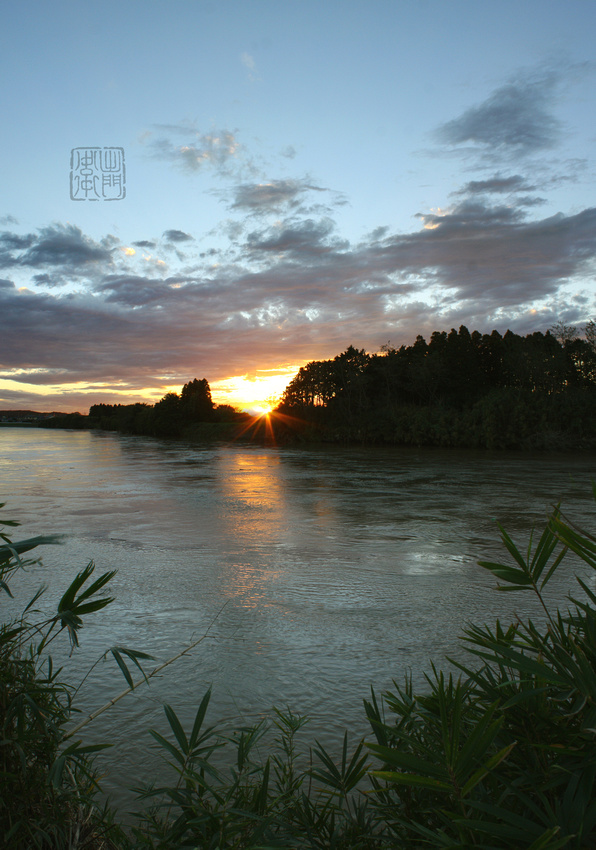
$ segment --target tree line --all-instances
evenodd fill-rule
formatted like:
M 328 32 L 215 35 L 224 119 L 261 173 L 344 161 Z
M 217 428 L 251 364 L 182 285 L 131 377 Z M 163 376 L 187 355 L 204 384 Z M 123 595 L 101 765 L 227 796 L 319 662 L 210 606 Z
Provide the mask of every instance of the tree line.
M 388 343 L 375 355 L 351 346 L 333 359 L 311 362 L 302 367 L 284 392 L 277 410 L 287 421 L 302 422 L 302 433 L 319 435 L 323 440 L 403 444 L 503 448 L 575 448 L 596 446 L 596 325 L 589 321 L 581 338 L 576 328 L 559 324 L 547 331 L 520 336 L 512 332 L 484 334 L 461 327 L 457 330 L 433 332 L 428 342 L 419 334 L 413 344 L 397 348 Z
M 154 405 L 146 403 L 122 404 L 107 404 L 103 403 L 92 405 L 87 416 L 76 413 L 60 416 L 43 423 L 44 427 L 86 429 L 90 428 L 159 437 L 199 436 L 204 437 L 220 436 L 235 432 L 248 416 L 227 404 L 217 405 L 213 402 L 208 380 L 195 378 L 184 385 L 180 393 L 170 392 Z
M 271 439 L 278 443 L 308 441 L 504 449 L 596 449 L 596 323 L 589 321 L 580 337 L 576 328 L 559 323 L 547 331 L 520 336 L 512 332 L 483 334 L 462 326 L 457 330 L 433 332 L 428 341 L 419 334 L 412 345 L 392 346 L 389 342 L 373 355 L 351 345 L 332 359 L 308 362 L 288 384 L 269 422 L 260 424 L 228 405 L 214 405 L 207 379 L 195 379 L 185 384 L 179 394 L 171 391 L 155 404 L 93 404 L 87 416 L 72 414 L 47 421 L 47 427 L 95 428 L 160 437 L 238 438 Z
M 161 437 L 178 437 L 188 432 L 198 425 L 207 426 L 236 423 L 240 420 L 244 419 L 244 415 L 228 404 L 217 405 L 213 402 L 208 380 L 196 378 L 184 385 L 180 393 L 169 392 L 154 405 L 139 403 L 128 405 L 96 404 L 89 409 L 89 427 L 96 427 L 106 430 L 115 430 Z M 209 432 L 209 427 L 202 427 L 205 433 Z

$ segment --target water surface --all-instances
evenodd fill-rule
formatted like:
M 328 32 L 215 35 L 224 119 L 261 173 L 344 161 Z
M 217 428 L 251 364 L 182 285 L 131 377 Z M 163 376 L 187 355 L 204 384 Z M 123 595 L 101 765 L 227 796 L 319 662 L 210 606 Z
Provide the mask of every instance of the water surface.
M 118 568 L 111 588 L 117 600 L 83 630 L 80 650 L 67 662 L 75 680 L 112 644 L 146 650 L 162 663 L 210 629 L 206 638 L 191 652 L 86 728 L 86 740 L 111 740 L 115 745 L 106 758 L 107 787 L 128 803 L 123 788 L 157 771 L 148 727 L 164 729 L 163 702 L 172 703 L 183 720 L 190 721 L 206 688 L 213 686 L 211 721 L 249 722 L 285 704 L 312 717 L 309 734 L 334 747 L 349 725 L 358 736 L 366 731 L 361 705 L 372 684 L 380 692 L 410 669 L 420 684 L 431 660 L 463 655 L 459 636 L 466 621 L 484 621 L 534 610 L 530 596 L 495 593 L 490 575 L 476 565 L 479 558 L 503 557 L 496 520 L 524 545 L 530 531 L 560 499 L 572 517 L 594 528 L 590 481 L 596 473 L 596 457 L 581 455 L 529 455 L 451 450 L 338 448 L 302 449 L 215 445 L 208 447 L 106 433 L 0 428 L 0 465 L 6 516 L 24 523 L 15 538 L 57 532 L 67 533 L 65 544 L 44 550 L 44 564 L 16 585 L 22 599 L 43 580 L 49 584 L 46 605 L 54 604 L 75 573 L 93 559 L 99 572 Z M 101 662 L 81 690 L 81 707 L 91 712 L 121 691 L 125 685 L 113 663 Z M 573 585 L 572 563 L 553 585 L 553 599 L 560 601 Z

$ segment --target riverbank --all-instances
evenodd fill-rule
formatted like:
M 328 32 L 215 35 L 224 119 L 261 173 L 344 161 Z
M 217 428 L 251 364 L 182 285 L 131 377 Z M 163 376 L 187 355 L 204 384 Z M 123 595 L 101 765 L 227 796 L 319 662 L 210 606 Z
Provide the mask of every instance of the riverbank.
M 126 421 L 101 421 L 93 417 L 73 413 L 27 425 L 50 429 L 99 430 L 201 442 L 244 442 L 279 446 L 322 445 L 409 447 L 425 447 L 552 452 L 596 452 L 596 400 L 590 395 L 571 404 L 562 399 L 547 400 L 536 397 L 524 399 L 501 399 L 501 404 L 460 410 L 441 407 L 406 406 L 372 415 L 353 416 L 347 422 L 326 411 L 310 408 L 281 408 L 261 417 L 240 414 L 234 421 L 176 423 L 175 427 L 153 427 L 131 417 Z

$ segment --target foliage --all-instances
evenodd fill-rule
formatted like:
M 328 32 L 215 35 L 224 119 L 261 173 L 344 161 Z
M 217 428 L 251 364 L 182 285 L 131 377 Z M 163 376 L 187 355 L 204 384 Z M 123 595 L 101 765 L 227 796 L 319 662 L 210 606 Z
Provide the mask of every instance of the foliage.
M 294 739 L 307 720 L 288 709 L 284 712 L 275 709 L 275 738 L 266 742 L 267 758 L 263 761 L 258 748 L 269 730 L 264 721 L 253 726 L 236 729 L 230 736 L 203 725 L 210 696 L 209 690 L 201 701 L 190 735 L 185 733 L 173 709 L 166 705 L 165 712 L 170 729 L 169 739 L 155 731 L 150 732 L 167 754 L 168 763 L 176 778 L 173 784 L 141 790 L 140 799 L 154 801 L 151 810 L 140 813 L 134 832 L 136 848 L 271 848 L 276 847 L 358 849 L 383 847 L 383 825 L 376 812 L 355 789 L 366 773 L 367 761 L 361 741 L 349 755 L 347 732 L 339 765 L 319 743 L 310 751 L 311 767 L 307 769 L 299 765 L 301 754 Z M 221 749 L 232 747 L 233 757 L 226 756 L 230 767 L 223 770 Z
M 103 591 L 115 572 L 110 571 L 93 580 L 94 566 L 91 562 L 74 580 L 62 596 L 54 613 L 46 615 L 36 607 L 45 590 L 41 587 L 17 618 L 4 617 L 0 630 L 0 726 L 1 732 L 0 763 L 0 845 L 15 850 L 34 848 L 111 848 L 121 830 L 112 824 L 110 813 L 96 802 L 97 778 L 90 756 L 106 745 L 82 745 L 81 741 L 69 741 L 66 729 L 73 712 L 73 687 L 65 683 L 62 670 L 54 666 L 48 647 L 62 635 L 67 636 L 73 649 L 77 646 L 84 617 L 104 609 L 112 600 Z M 41 562 L 20 557 L 38 546 L 60 542 L 59 536 L 36 537 L 14 543 L 4 531 L 0 536 L 0 592 L 5 600 L 13 595 L 11 585 L 16 573 Z M 2 525 L 9 528 L 19 525 L 16 521 L 3 519 Z
M 281 420 L 290 416 L 317 428 L 320 440 L 491 448 L 572 448 L 596 446 L 596 350 L 592 323 L 587 323 L 584 340 L 575 336 L 575 329 L 556 325 L 552 333 L 534 333 L 522 338 L 508 330 L 503 337 L 496 331 L 484 335 L 463 326 L 448 333 L 435 331 L 428 342 L 420 334 L 412 345 L 395 348 L 385 344 L 379 353 L 370 355 L 351 346 L 332 360 L 310 362 L 301 368 L 284 392 L 277 414 Z
M 570 598 L 574 608 L 566 613 L 550 611 L 543 592 L 570 548 L 591 567 L 596 569 L 596 539 L 565 522 L 557 509 L 534 547 L 532 539 L 524 554 L 502 528 L 502 540 L 514 564 L 479 562 L 501 582 L 500 591 L 531 591 L 537 596 L 545 613 L 542 627 L 531 621 L 467 628 L 464 637 L 471 655 L 481 662 L 479 666 L 451 662 L 463 672 L 459 679 L 434 669 L 428 679 L 429 693 L 414 695 L 410 680 L 386 696 L 387 709 L 394 719 L 390 725 L 382 717 L 375 698 L 365 706 L 378 742 L 370 747 L 383 766 L 373 772 L 378 803 L 401 848 L 438 847 L 524 848 L 593 847 L 596 841 L 596 596 L 581 577 L 577 577 L 583 599 Z
M 253 418 L 228 406 L 213 404 L 208 380 L 195 378 L 184 385 L 180 393 L 168 392 L 157 404 L 92 405 L 88 417 L 72 414 L 43 421 L 44 427 L 75 428 L 97 428 L 165 438 L 184 438 L 200 440 L 246 440 L 282 443 L 302 441 L 348 442 L 500 449 L 573 450 L 596 447 L 596 323 L 586 323 L 583 338 L 577 336 L 577 328 L 558 323 L 545 333 L 537 332 L 522 337 L 512 332 L 484 334 L 461 326 L 458 331 L 433 331 L 428 342 L 419 334 L 412 345 L 396 348 L 387 343 L 374 355 L 351 345 L 333 359 L 310 362 L 302 366 L 286 388 L 280 402 L 265 429 L 254 426 Z
M 204 378 L 200 380 L 196 378 L 183 386 L 181 393 L 169 392 L 154 405 L 139 403 L 128 405 L 95 404 L 90 408 L 88 417 L 82 417 L 85 424 L 81 427 L 91 427 L 122 432 L 168 438 L 186 436 L 217 437 L 221 430 L 217 426 L 226 423 L 237 423 L 244 417 L 229 405 L 215 405 L 212 400 L 209 382 Z M 56 427 L 71 427 L 68 425 L 59 423 Z M 197 428 L 197 425 L 210 426 L 212 428 Z

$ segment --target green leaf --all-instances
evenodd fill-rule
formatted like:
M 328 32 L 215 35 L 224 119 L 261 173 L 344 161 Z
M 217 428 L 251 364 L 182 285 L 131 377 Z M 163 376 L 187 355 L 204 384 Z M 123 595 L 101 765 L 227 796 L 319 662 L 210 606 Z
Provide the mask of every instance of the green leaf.
M 263 778 L 259 789 L 255 799 L 255 811 L 259 814 L 265 814 L 267 808 L 268 792 L 270 772 L 270 759 L 268 758 L 266 762 L 263 774 Z
M 508 582 L 512 584 L 519 585 L 520 589 L 526 589 L 531 588 L 532 584 L 531 578 L 526 572 L 504 564 L 486 561 L 478 561 L 479 566 L 489 570 L 494 574 L 496 578 Z
M 467 797 L 472 790 L 490 773 L 507 757 L 518 743 L 515 741 L 504 747 L 490 758 L 479 768 L 472 775 L 462 787 L 462 797 Z
M 164 705 L 164 710 L 170 726 L 182 751 L 186 755 L 188 755 L 190 749 L 188 740 L 181 724 L 176 714 L 171 706 L 167 704 Z
M 11 541 L 9 545 L 0 546 L 0 563 L 4 563 L 14 557 L 18 558 L 19 555 L 29 551 L 41 545 L 53 545 L 61 543 L 64 539 L 64 535 L 43 535 L 16 542 Z M 5 526 L 13 523 L 2 522 Z
M 410 773 L 402 773 L 387 771 L 372 771 L 371 775 L 383 780 L 397 784 L 414 787 L 422 787 L 434 791 L 440 791 L 450 793 L 454 790 L 452 785 L 430 777 L 418 775 Z
M 438 781 L 444 781 L 447 776 L 444 766 L 438 764 L 434 761 L 429 761 L 422 758 L 415 754 L 374 744 L 367 744 L 368 748 L 374 752 L 380 759 L 388 765 L 394 765 L 399 768 L 410 770 L 414 773 L 421 774 L 426 774 Z M 436 751 L 432 748 L 428 749 L 429 755 Z
M 83 602 L 107 584 L 116 574 L 115 570 L 105 573 L 83 591 L 83 586 L 95 570 L 95 564 L 91 561 L 84 570 L 80 571 L 63 595 L 58 605 L 58 613 L 55 619 L 62 627 L 67 629 L 73 646 L 78 646 L 78 631 L 82 625 L 82 616 L 102 609 L 113 601 L 113 597 L 105 597 L 88 602 Z M 82 592 L 77 596 L 78 591 Z
M 129 649 L 125 647 L 116 646 L 109 649 L 119 666 L 130 688 L 134 688 L 134 683 L 128 667 L 122 656 L 126 656 L 132 661 L 142 674 L 147 683 L 149 681 L 140 663 L 140 660 L 154 660 L 154 656 L 137 650 Z
M 184 754 L 180 751 L 162 735 L 154 730 L 149 730 L 149 732 L 156 741 L 164 748 L 182 765 L 184 765 L 186 761 Z

